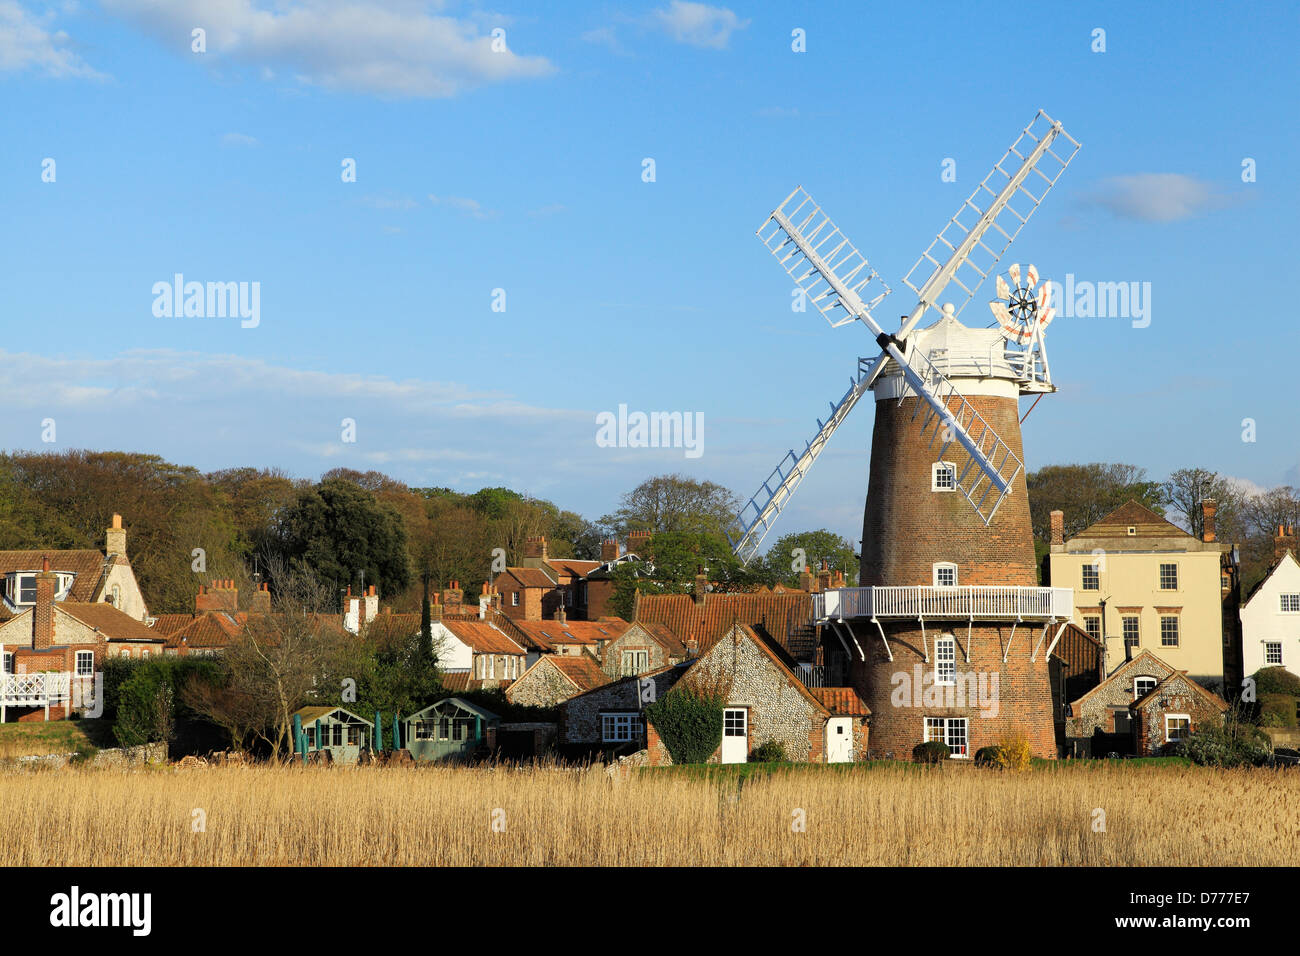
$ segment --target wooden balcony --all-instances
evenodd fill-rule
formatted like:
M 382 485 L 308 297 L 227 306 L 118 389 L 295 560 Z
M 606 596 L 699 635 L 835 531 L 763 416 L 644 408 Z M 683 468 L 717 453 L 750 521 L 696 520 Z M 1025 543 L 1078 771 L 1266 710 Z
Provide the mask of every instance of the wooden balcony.
M 818 623 L 856 619 L 871 619 L 1022 620 L 1069 619 L 1073 613 L 1073 590 L 1068 588 L 995 586 L 928 587 L 916 586 L 879 586 L 836 589 L 813 595 L 814 613 Z

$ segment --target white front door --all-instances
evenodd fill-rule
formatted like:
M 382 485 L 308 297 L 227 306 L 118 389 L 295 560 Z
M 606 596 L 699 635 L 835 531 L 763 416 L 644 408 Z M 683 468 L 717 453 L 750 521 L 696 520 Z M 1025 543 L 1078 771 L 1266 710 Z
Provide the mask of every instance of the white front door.
M 747 730 L 747 711 L 742 708 L 726 708 L 724 712 L 724 723 L 721 750 L 721 763 L 740 763 L 747 762 L 749 752 Z
M 851 762 L 853 758 L 852 727 L 852 717 L 834 717 L 827 720 L 826 730 L 827 738 L 826 745 L 827 763 Z

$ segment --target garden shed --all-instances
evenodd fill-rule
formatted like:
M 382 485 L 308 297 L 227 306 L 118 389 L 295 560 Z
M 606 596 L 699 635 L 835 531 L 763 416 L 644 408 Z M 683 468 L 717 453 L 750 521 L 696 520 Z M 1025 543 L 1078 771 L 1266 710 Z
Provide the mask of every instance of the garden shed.
M 408 717 L 405 722 L 407 748 L 414 759 L 425 761 L 468 759 L 479 753 L 492 753 L 496 748 L 496 739 L 500 721 L 498 715 L 463 698 L 451 697 L 439 701 Z
M 306 753 L 327 752 L 332 762 L 344 764 L 356 764 L 362 753 L 371 751 L 373 741 L 373 723 L 339 707 L 319 706 L 307 706 L 294 713 L 295 731 L 300 726 Z M 296 743 L 294 753 L 302 753 L 302 743 Z

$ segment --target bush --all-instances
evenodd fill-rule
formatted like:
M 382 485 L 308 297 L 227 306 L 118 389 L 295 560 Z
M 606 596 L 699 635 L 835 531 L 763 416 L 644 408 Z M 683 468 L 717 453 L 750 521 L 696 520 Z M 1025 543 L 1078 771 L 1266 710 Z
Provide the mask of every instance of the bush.
M 996 764 L 1002 769 L 1014 772 L 1022 772 L 1028 770 L 1030 766 L 1032 755 L 1030 744 L 1025 736 L 1017 734 L 1009 737 L 1000 742 L 997 747 Z
M 947 760 L 951 753 L 950 747 L 944 743 L 937 741 L 928 741 L 913 748 L 912 754 L 914 762 L 924 764 L 939 764 Z
M 974 755 L 974 761 L 977 766 L 996 766 L 999 750 L 998 746 L 994 745 L 979 748 Z
M 1297 726 L 1296 715 L 1296 698 L 1288 694 L 1273 692 L 1260 693 L 1258 699 L 1260 720 L 1260 724 L 1265 726 L 1293 728 Z
M 1223 726 L 1206 726 L 1187 737 L 1174 748 L 1175 753 L 1189 758 L 1198 765 L 1220 767 L 1257 766 L 1267 763 L 1271 753 L 1271 745 L 1267 736 L 1254 726 L 1233 719 Z
M 752 762 L 785 762 L 787 757 L 784 745 L 774 740 L 769 739 L 753 750 L 750 756 Z
M 1259 669 L 1253 676 L 1256 686 L 1256 693 L 1262 699 L 1264 695 L 1283 694 L 1293 697 L 1300 697 L 1300 676 L 1295 675 L 1282 666 L 1273 666 Z
M 691 687 L 679 686 L 645 708 L 646 716 L 657 732 L 675 764 L 703 763 L 709 759 L 718 748 L 722 740 L 724 699 L 721 695 L 698 692 Z

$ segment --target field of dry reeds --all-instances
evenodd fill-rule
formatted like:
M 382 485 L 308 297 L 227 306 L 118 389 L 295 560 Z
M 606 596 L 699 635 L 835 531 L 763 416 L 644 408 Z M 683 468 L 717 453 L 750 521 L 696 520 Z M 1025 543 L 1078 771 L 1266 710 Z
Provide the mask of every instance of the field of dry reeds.
M 650 771 L 613 779 L 601 770 L 409 767 L 322 768 L 242 766 L 0 772 L 0 805 L 5 808 L 7 838 L 0 842 L 0 865 L 682 865 L 1293 865 L 1300 857 L 1300 775 L 1266 770 L 1215 770 L 1197 767 L 1083 764 L 1016 774 L 971 768 L 857 767 L 840 773 L 813 766 L 743 780 Z

